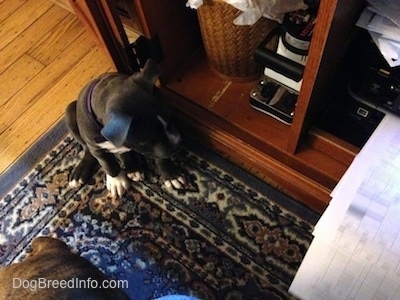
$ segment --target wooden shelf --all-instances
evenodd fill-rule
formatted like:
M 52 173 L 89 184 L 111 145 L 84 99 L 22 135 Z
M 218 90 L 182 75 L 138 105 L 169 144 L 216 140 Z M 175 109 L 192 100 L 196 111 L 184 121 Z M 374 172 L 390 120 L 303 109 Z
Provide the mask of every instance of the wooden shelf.
M 295 154 L 290 153 L 287 148 L 291 127 L 275 119 L 252 108 L 249 103 L 249 93 L 257 82 L 237 83 L 223 80 L 213 72 L 203 55 L 196 55 L 194 59 L 168 83 L 163 91 L 169 102 L 180 113 L 176 114 L 180 121 L 181 130 L 190 136 L 196 136 L 196 140 L 217 151 L 271 184 L 283 190 L 296 199 L 308 205 L 316 211 L 323 211 L 330 200 L 329 193 L 344 173 L 358 149 L 339 141 L 335 143 L 328 139 L 329 143 L 325 143 L 321 131 L 314 131 L 310 139 L 311 143 L 303 143 Z M 338 152 L 344 152 L 338 161 L 335 157 Z
M 266 115 L 257 111 L 250 107 L 249 100 L 250 90 L 255 86 L 256 81 L 244 83 L 237 83 L 229 81 L 225 81 L 215 74 L 208 64 L 203 54 L 197 54 L 190 62 L 185 69 L 172 80 L 167 85 L 170 89 L 176 91 L 182 96 L 190 100 L 221 119 L 233 134 L 242 134 L 244 139 L 248 136 L 264 141 L 267 147 L 282 149 L 286 148 L 290 127 L 272 118 L 266 118 Z

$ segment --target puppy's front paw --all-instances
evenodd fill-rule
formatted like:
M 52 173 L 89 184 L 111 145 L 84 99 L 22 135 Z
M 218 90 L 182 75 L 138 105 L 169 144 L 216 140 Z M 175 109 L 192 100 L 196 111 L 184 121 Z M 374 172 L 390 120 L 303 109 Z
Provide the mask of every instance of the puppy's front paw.
M 69 187 L 72 188 L 79 188 L 83 185 L 83 181 L 79 179 L 79 180 L 74 179 L 69 182 Z
M 128 178 L 129 178 L 133 181 L 137 182 L 139 181 L 143 181 L 144 179 L 144 173 L 139 171 L 135 171 L 135 172 L 128 173 Z
M 106 177 L 106 184 L 107 188 L 111 193 L 112 196 L 115 197 L 117 196 L 121 198 L 130 187 L 130 182 L 124 171 L 122 171 L 115 177 L 113 177 L 107 174 Z
M 164 185 L 168 188 L 171 189 L 169 188 L 179 189 L 183 189 L 186 182 L 185 178 L 181 176 L 177 177 L 179 178 L 169 179 L 164 181 Z
M 88 182 L 89 180 L 93 175 L 96 167 L 98 167 L 98 163 L 97 161 L 88 150 L 87 151 L 86 149 L 83 157 L 79 164 L 75 167 L 70 175 L 69 182 L 69 187 L 72 188 L 80 188 L 83 184 Z

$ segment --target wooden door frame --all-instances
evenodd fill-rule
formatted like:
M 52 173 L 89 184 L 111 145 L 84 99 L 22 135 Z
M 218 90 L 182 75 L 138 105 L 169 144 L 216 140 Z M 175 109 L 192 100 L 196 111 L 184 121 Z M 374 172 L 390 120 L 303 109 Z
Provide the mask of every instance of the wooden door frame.
M 137 67 L 132 62 L 126 50 L 129 45 L 128 40 L 121 23 L 113 11 L 108 0 L 69 0 L 71 5 L 79 19 L 92 34 L 95 38 L 98 44 L 107 54 L 118 72 L 129 73 L 129 74 L 137 71 Z

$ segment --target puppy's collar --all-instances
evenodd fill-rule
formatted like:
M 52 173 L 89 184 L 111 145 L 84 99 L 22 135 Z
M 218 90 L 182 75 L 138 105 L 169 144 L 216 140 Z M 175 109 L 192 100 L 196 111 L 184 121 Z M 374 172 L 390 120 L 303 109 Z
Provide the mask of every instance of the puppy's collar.
M 98 128 L 99 132 L 103 127 L 103 126 L 98 120 L 93 110 L 92 103 L 92 97 L 94 89 L 97 84 L 100 80 L 101 79 L 99 79 L 95 81 L 90 85 L 89 90 L 86 101 L 87 109 L 89 113 L 89 116 L 94 125 Z M 102 135 L 98 135 L 94 137 L 94 141 L 97 143 L 101 143 L 107 141 Z

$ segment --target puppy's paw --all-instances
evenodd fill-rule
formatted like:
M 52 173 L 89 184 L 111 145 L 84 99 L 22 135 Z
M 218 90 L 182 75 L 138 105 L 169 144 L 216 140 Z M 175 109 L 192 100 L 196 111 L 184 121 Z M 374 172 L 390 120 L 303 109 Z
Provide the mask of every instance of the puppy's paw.
M 137 182 L 139 181 L 143 181 L 144 179 L 144 173 L 139 171 L 134 172 L 128 173 L 128 178 L 129 178 L 133 181 Z
M 107 188 L 113 197 L 122 197 L 125 193 L 130 187 L 130 182 L 124 171 L 121 171 L 118 175 L 114 177 L 110 176 L 107 173 L 106 178 L 106 184 Z
M 69 182 L 69 187 L 72 188 L 79 188 L 83 185 L 83 181 L 79 179 L 79 180 L 74 179 Z
M 84 184 L 88 182 L 90 178 L 92 178 L 95 172 L 95 169 L 99 166 L 97 161 L 88 150 L 85 150 L 85 152 L 84 156 L 77 166 L 74 168 L 70 175 L 69 180 L 69 187 L 72 188 L 79 188 Z
M 183 189 L 186 183 L 186 181 L 184 177 L 180 176 L 178 178 L 170 179 L 164 181 L 164 184 L 167 188 L 172 189 L 170 188 L 179 189 Z

